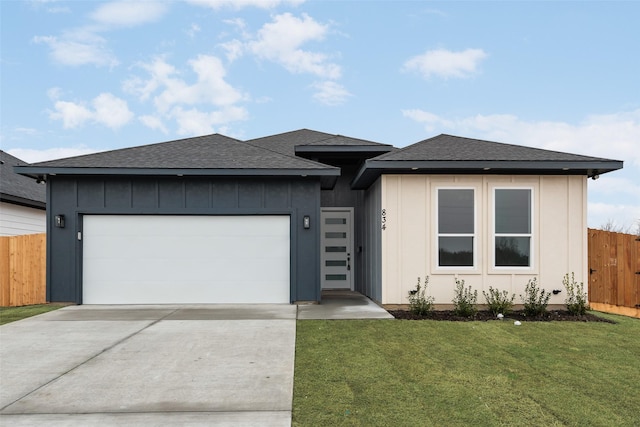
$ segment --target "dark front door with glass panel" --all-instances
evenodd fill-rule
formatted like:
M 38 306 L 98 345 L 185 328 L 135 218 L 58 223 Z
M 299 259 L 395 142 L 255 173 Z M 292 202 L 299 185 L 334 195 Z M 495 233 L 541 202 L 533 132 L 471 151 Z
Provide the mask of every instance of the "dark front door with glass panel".
M 321 281 L 322 289 L 340 289 L 353 290 L 353 275 L 352 224 L 353 210 L 348 208 L 341 209 L 333 208 L 331 209 L 323 209 L 321 213 L 321 276 Z

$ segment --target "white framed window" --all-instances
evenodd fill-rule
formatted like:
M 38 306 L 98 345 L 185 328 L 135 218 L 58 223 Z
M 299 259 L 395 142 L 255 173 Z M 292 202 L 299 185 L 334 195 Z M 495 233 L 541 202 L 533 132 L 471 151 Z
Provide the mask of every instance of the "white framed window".
M 473 269 L 476 265 L 476 223 L 475 200 L 475 188 L 437 188 L 437 268 Z
M 494 208 L 493 223 L 493 256 L 495 268 L 526 269 L 532 268 L 533 242 L 533 187 L 504 187 L 502 188 L 494 188 L 493 201 Z

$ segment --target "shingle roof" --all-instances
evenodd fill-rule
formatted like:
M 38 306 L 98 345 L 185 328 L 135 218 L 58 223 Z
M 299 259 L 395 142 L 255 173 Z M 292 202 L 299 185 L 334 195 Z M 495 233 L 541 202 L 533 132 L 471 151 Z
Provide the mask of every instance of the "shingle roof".
M 463 161 L 479 161 L 483 160 L 492 161 L 582 161 L 607 160 L 599 158 L 515 145 L 442 134 L 435 137 L 427 139 L 385 155 L 377 156 L 376 161 L 435 161 L 440 160 Z
M 622 161 L 580 155 L 481 140 L 444 134 L 422 141 L 402 149 L 367 160 L 358 173 L 352 184 L 353 189 L 367 188 L 383 173 L 410 174 L 530 174 L 585 175 L 590 177 L 622 168 Z
M 45 207 L 46 199 L 46 186 L 42 184 L 37 183 L 34 179 L 15 173 L 13 167 L 27 165 L 29 164 L 1 150 L 0 151 L 0 200 L 35 207 L 41 208 Z
M 343 136 L 330 134 L 307 129 L 301 129 L 295 131 L 249 140 L 246 142 L 255 146 L 267 148 L 277 152 L 290 155 L 294 155 L 296 151 L 296 147 L 354 147 L 369 147 L 372 149 L 383 149 L 384 151 L 393 150 L 392 146 L 371 141 Z
M 56 160 L 34 163 L 33 167 L 78 168 L 104 168 L 167 169 L 333 169 L 330 166 L 264 149 L 218 134 L 204 136 L 115 150 Z

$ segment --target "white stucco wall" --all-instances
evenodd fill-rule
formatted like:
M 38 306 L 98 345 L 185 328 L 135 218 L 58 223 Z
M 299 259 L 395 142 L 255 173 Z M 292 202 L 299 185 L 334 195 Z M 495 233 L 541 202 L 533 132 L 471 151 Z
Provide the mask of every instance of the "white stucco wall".
M 46 215 L 45 210 L 36 209 L 4 202 L 0 202 L 0 236 L 10 236 L 41 233 L 46 232 Z
M 465 279 L 465 285 L 478 290 L 478 303 L 485 303 L 482 292 L 490 286 L 516 294 L 515 304 L 522 303 L 519 295 L 523 293 L 528 280 L 537 277 L 540 287 L 548 290 L 561 289 L 561 293 L 551 297 L 550 304 L 563 304 L 566 296 L 562 283 L 564 274 L 574 272 L 577 282 L 585 282 L 585 292 L 587 287 L 587 184 L 585 176 L 575 176 L 425 175 L 382 175 L 381 180 L 382 208 L 386 215 L 385 228 L 382 232 L 382 304 L 407 304 L 407 294 L 415 285 L 418 277 L 430 276 L 429 294 L 434 296 L 437 304 L 451 304 L 454 294 L 455 278 Z M 532 249 L 532 264 L 530 268 L 493 268 L 493 187 L 533 188 Z M 441 187 L 459 187 L 475 189 L 476 262 L 474 268 L 466 269 L 437 267 L 436 188 Z

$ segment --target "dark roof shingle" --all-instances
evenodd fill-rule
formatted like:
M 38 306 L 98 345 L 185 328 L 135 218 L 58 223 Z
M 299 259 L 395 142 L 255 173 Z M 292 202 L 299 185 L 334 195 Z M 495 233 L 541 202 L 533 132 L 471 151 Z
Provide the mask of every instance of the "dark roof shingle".
M 379 156 L 374 160 L 381 161 L 491 161 L 582 161 L 607 160 L 599 158 L 535 148 L 455 136 L 443 134 L 427 139 L 390 153 Z
M 0 151 L 0 200 L 10 202 L 37 207 L 44 207 L 46 202 L 46 186 L 37 182 L 32 178 L 17 174 L 12 167 L 17 166 L 24 166 L 29 164 L 1 150 Z
M 47 161 L 33 164 L 34 167 L 61 168 L 99 168 L 152 169 L 332 169 L 332 167 L 315 162 L 266 150 L 220 134 L 209 135 L 135 147 L 109 151 L 62 159 Z

